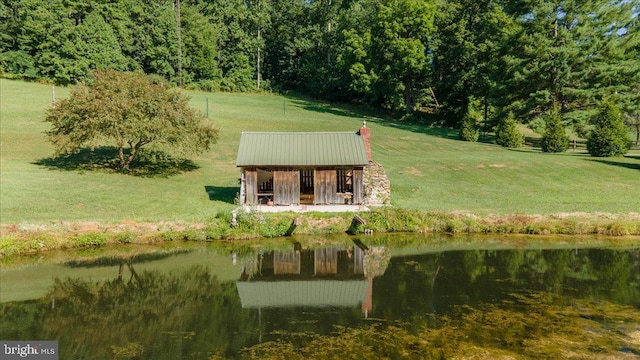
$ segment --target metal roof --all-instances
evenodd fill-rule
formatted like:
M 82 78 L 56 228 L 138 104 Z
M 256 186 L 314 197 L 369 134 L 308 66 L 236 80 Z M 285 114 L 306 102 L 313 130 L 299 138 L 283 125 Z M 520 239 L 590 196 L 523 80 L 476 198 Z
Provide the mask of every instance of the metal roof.
M 349 280 L 345 281 L 331 280 L 304 281 L 246 282 L 240 281 L 236 282 L 237 288 L 243 308 L 274 307 L 302 306 L 317 307 L 333 306 L 350 307 L 355 307 L 363 303 L 367 294 L 368 280 Z
M 236 165 L 240 167 L 253 166 L 325 166 L 348 165 L 368 165 L 368 159 L 363 138 L 357 132 L 243 132 L 241 136 Z

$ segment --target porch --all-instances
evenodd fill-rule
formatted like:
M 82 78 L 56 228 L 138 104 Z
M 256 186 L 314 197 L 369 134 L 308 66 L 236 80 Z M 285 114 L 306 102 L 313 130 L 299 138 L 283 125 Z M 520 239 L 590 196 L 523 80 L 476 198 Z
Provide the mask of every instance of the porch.
M 258 204 L 254 205 L 245 205 L 241 208 L 246 212 L 255 211 L 267 213 L 286 212 L 304 213 L 307 212 L 333 212 L 337 213 L 344 212 L 359 212 L 370 211 L 370 208 L 364 205 L 353 204 L 351 205 L 347 204 L 317 205 L 307 205 L 303 204 L 293 205 L 277 205 L 271 206 L 264 204 Z

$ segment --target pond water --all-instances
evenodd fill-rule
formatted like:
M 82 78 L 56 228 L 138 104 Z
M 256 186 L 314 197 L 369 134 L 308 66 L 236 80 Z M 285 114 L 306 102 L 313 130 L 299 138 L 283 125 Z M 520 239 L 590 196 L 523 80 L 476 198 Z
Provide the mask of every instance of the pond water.
M 249 356 L 242 349 L 279 340 L 301 345 L 305 336 L 335 336 L 336 329 L 361 329 L 376 325 L 379 330 L 393 325 L 428 340 L 434 330 L 455 332 L 458 343 L 470 345 L 469 349 L 488 347 L 507 353 L 545 354 L 539 345 L 548 340 L 564 350 L 552 350 L 543 357 L 566 355 L 569 338 L 576 348 L 575 354 L 588 358 L 591 353 L 612 356 L 640 357 L 640 248 L 553 246 L 533 248 L 506 246 L 482 246 L 447 248 L 425 245 L 392 249 L 366 237 L 336 245 L 306 246 L 291 241 L 275 249 L 244 247 L 221 250 L 208 247 L 162 248 L 120 252 L 116 255 L 90 254 L 48 261 L 36 258 L 5 264 L 0 275 L 1 340 L 58 340 L 61 359 L 100 359 L 123 358 L 162 359 L 205 359 Z M 462 345 L 440 355 L 466 354 Z M 552 326 L 556 338 L 548 338 L 548 326 Z M 445 346 L 434 339 L 431 347 Z

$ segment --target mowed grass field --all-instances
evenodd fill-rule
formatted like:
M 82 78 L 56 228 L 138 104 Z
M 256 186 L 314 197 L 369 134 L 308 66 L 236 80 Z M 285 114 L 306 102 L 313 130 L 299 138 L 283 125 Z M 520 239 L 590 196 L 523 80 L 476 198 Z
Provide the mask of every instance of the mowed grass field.
M 46 110 L 51 106 L 52 86 L 0 78 L 0 224 L 43 224 L 60 221 L 91 221 L 110 222 L 133 221 L 170 221 L 203 222 L 220 212 L 235 209 L 234 197 L 239 190 L 239 170 L 234 166 L 241 131 L 356 131 L 365 119 L 371 130 L 373 158 L 384 166 L 392 184 L 392 205 L 396 207 L 449 212 L 468 212 L 478 214 L 544 214 L 568 212 L 640 213 L 640 150 L 634 148 L 626 157 L 592 158 L 583 149 L 560 154 L 545 154 L 536 148 L 507 149 L 488 143 L 468 143 L 457 140 L 457 131 L 422 127 L 373 116 L 355 108 L 342 108 L 297 98 L 266 94 L 233 94 L 188 92 L 193 107 L 207 114 L 220 130 L 220 139 L 210 152 L 191 158 L 198 168 L 170 176 L 141 177 L 102 171 L 70 170 L 60 166 L 42 165 L 52 163 L 53 148 L 44 135 L 48 125 L 43 122 Z M 58 99 L 68 96 L 69 89 L 56 87 L 55 94 Z

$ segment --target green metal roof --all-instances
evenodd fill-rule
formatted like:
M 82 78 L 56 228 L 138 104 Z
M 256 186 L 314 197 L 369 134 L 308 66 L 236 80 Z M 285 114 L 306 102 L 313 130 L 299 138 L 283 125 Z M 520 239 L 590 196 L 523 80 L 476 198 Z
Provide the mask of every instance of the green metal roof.
M 325 166 L 348 165 L 368 165 L 368 159 L 363 138 L 358 133 L 350 132 L 243 132 L 241 136 L 236 165 L 240 167 L 253 166 Z
M 334 280 L 258 282 L 246 282 L 240 281 L 236 282 L 237 288 L 243 308 L 274 307 L 300 306 L 321 307 L 329 306 L 356 307 L 364 301 L 367 294 L 368 280 L 348 280 L 344 281 Z

